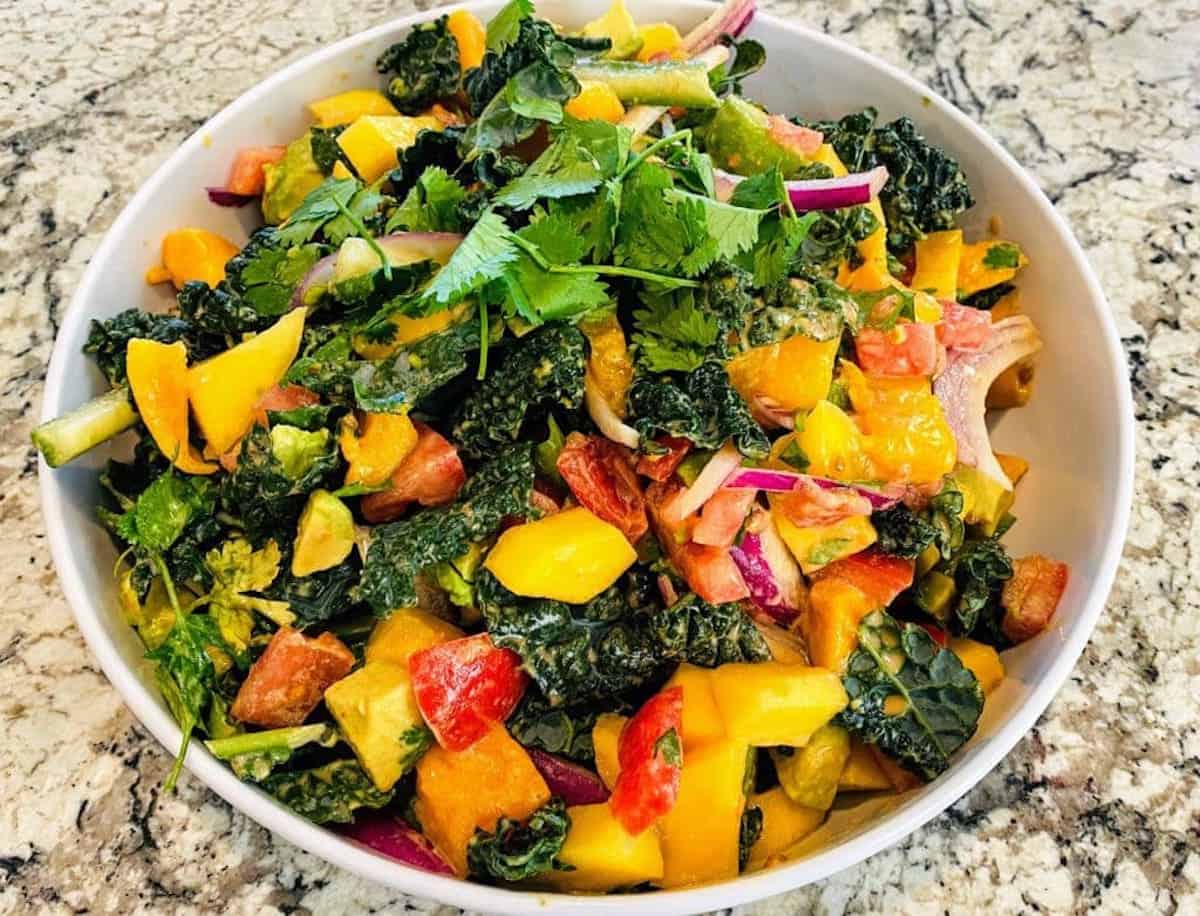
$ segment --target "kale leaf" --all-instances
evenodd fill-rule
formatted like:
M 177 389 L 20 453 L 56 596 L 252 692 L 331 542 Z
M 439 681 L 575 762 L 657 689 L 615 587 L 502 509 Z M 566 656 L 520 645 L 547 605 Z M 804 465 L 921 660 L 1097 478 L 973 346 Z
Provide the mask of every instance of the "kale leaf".
M 353 166 L 337 141 L 338 137 L 343 133 L 348 125 L 343 124 L 324 128 L 314 126 L 309 128 L 309 138 L 312 160 L 322 175 L 329 176 L 338 162 L 342 162 L 347 168 L 353 170 Z
M 950 562 L 938 567 L 939 571 L 952 576 L 955 582 L 957 598 L 955 606 L 954 629 L 965 635 L 970 635 L 998 610 L 1000 593 L 1004 585 L 1013 575 L 1013 563 L 999 540 L 989 539 L 966 542 Z
M 856 246 L 875 232 L 880 226 L 875 215 L 864 205 L 835 210 L 819 211 L 817 219 L 810 224 L 792 259 L 791 271 L 830 277 L 835 276 L 841 263 L 847 262 L 853 267 L 858 265 L 860 261 Z
M 761 307 L 754 313 L 747 336 L 749 345 L 755 347 L 783 341 L 797 334 L 819 341 L 830 340 L 840 336 L 848 315 L 857 315 L 857 307 L 853 299 L 835 283 L 822 277 L 811 280 L 793 278 L 771 285 L 763 291 Z
M 761 808 L 757 806 L 749 806 L 744 810 L 739 827 L 739 871 L 743 870 L 749 861 L 751 850 L 762 834 L 764 826 L 764 814 Z
M 897 505 L 874 513 L 871 518 L 871 522 L 878 536 L 878 548 L 887 554 L 910 559 L 918 557 L 924 550 L 935 542 L 938 530 L 928 521 L 902 504 Z
M 990 310 L 1001 300 L 1014 290 L 1015 286 L 1010 283 L 1002 283 L 995 286 L 980 290 L 962 299 L 960 304 L 983 310 Z
M 245 334 L 262 331 L 272 323 L 272 318 L 261 314 L 234 292 L 226 281 L 222 281 L 214 288 L 201 281 L 188 281 L 178 293 L 177 301 L 180 314 L 199 332 L 223 342 L 219 349 L 223 350 L 239 342 Z
M 434 101 L 454 95 L 459 90 L 460 74 L 460 61 L 458 45 L 448 26 L 448 17 L 444 15 L 436 20 L 415 25 L 403 41 L 392 45 L 380 55 L 376 63 L 377 70 L 382 74 L 391 74 L 386 91 L 389 98 L 399 111 L 408 115 L 417 115 L 430 106 Z
M 514 342 L 485 385 L 474 388 L 463 403 L 452 433 L 466 455 L 473 457 L 484 457 L 517 440 L 525 420 L 543 417 L 546 411 L 555 405 L 574 412 L 582 403 L 586 356 L 585 338 L 576 327 L 564 324 L 552 324 L 539 329 Z
M 503 186 L 523 172 L 527 165 L 521 159 L 494 151 L 481 152 L 467 163 L 466 158 L 472 151 L 464 143 L 465 128 L 452 126 L 440 131 L 422 130 L 412 145 L 399 152 L 398 166 L 388 176 L 395 196 L 405 197 L 429 168 L 439 168 L 467 184 L 479 184 L 484 194 Z M 471 201 L 469 197 L 461 205 L 464 219 Z
M 526 693 L 505 724 L 515 739 L 525 747 L 533 747 L 583 763 L 593 762 L 595 754 L 592 739 L 592 731 L 599 716 L 605 711 L 631 712 L 632 706 L 607 696 L 603 705 L 612 709 L 603 710 L 594 702 L 572 707 L 553 706 L 539 689 L 531 688 Z
M 356 604 L 356 588 L 361 575 L 361 566 L 357 559 L 357 552 L 352 552 L 349 558 L 339 565 L 301 577 L 291 575 L 289 563 L 283 563 L 280 575 L 263 595 L 269 599 L 286 603 L 301 625 L 305 626 L 318 623 L 325 623 L 347 612 Z
M 719 96 L 731 94 L 742 95 L 742 81 L 760 70 L 766 64 L 766 51 L 762 44 L 752 39 L 739 41 L 726 33 L 720 37 L 721 42 L 732 50 L 732 60 L 714 69 L 709 75 L 710 83 L 715 93 Z
M 424 509 L 404 520 L 375 527 L 366 558 L 361 584 L 361 594 L 378 616 L 385 617 L 395 608 L 413 606 L 417 603 L 416 578 L 422 570 L 465 554 L 472 542 L 491 536 L 506 516 L 524 516 L 528 513 L 534 473 L 531 450 L 524 446 L 515 446 L 502 452 L 479 469 L 467 482 L 455 503 L 448 506 Z
M 925 630 L 913 623 L 899 623 L 883 611 L 874 611 L 859 626 L 859 647 L 850 658 L 844 681 L 850 704 L 838 715 L 842 724 L 862 740 L 876 745 L 907 768 L 930 781 L 947 768 L 951 757 L 974 733 L 983 708 L 984 696 L 977 680 L 952 651 L 939 647 Z M 903 712 L 888 709 L 888 700 L 893 697 L 902 702 Z
M 505 816 L 500 818 L 491 833 L 478 827 L 467 848 L 468 869 L 473 876 L 485 880 L 512 882 L 524 880 L 551 870 L 569 868 L 557 862 L 556 857 L 562 848 L 571 822 L 563 800 L 556 797 L 533 813 L 526 821 L 522 822 Z
M 380 808 L 390 803 L 395 791 L 379 792 L 356 760 L 342 759 L 311 770 L 274 772 L 261 782 L 261 787 L 298 814 L 317 824 L 334 823 L 352 823 L 354 812 L 361 808 Z
M 643 374 L 636 379 L 630 391 L 629 402 L 633 427 L 648 440 L 659 434 L 687 438 L 699 449 L 718 449 L 731 438 L 740 452 L 748 457 L 763 458 L 769 453 L 769 440 L 730 381 L 724 365 L 716 361 L 707 361 L 685 377 L 682 383 Z
M 174 315 L 148 313 L 131 307 L 106 320 L 92 320 L 83 352 L 92 356 L 113 387 L 126 382 L 126 353 L 128 342 L 135 338 L 148 339 L 167 344 L 182 340 L 189 345 L 189 355 L 193 360 L 209 356 L 211 352 L 194 353 L 190 339 L 195 331 L 189 321 Z

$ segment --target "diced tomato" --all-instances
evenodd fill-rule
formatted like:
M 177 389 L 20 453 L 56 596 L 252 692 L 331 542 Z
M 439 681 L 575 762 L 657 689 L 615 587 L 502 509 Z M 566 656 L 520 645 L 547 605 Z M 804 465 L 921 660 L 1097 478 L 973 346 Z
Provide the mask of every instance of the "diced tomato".
M 410 657 L 409 667 L 418 707 L 439 744 L 448 750 L 459 751 L 468 748 L 487 733 L 493 723 L 503 722 L 520 700 L 529 679 L 520 667 L 520 657 L 510 650 L 496 647 L 485 633 L 439 644 L 415 653 Z
M 675 481 L 663 484 L 655 483 L 647 491 L 646 500 L 656 537 L 679 573 L 684 577 L 690 589 L 707 602 L 717 604 L 741 600 L 749 596 L 749 591 L 728 549 L 695 543 L 690 540 L 690 529 L 696 520 L 690 518 L 680 525 L 671 525 L 662 518 L 664 509 L 683 487 Z
M 768 132 L 771 138 L 781 146 L 807 157 L 817 152 L 825 139 L 820 131 L 794 124 L 785 117 L 780 115 L 771 115 L 768 119 Z
M 699 544 L 722 547 L 731 546 L 757 496 L 757 490 L 720 489 L 702 507 L 699 521 L 693 529 L 692 540 Z
M 619 774 L 609 802 L 613 814 L 630 835 L 638 835 L 653 825 L 656 820 L 670 811 L 678 796 L 683 761 L 680 737 L 682 728 L 683 688 L 677 685 L 650 698 L 626 724 L 618 740 Z
M 691 440 L 679 437 L 661 436 L 653 440 L 660 446 L 668 450 L 662 455 L 643 454 L 639 459 L 636 468 L 637 473 L 659 482 L 669 480 L 691 449 Z
M 949 635 L 946 630 L 932 623 L 921 623 L 920 625 L 930 636 L 939 647 L 946 648 L 949 644 Z
M 829 564 L 815 574 L 814 579 L 839 579 L 853 585 L 870 598 L 877 606 L 886 607 L 902 592 L 912 585 L 914 573 L 914 561 L 890 555 L 873 547 Z
M 465 470 L 454 446 L 438 433 L 423 423 L 415 422 L 418 438 L 415 448 L 405 458 L 391 475 L 389 489 L 365 495 L 360 503 L 364 519 L 373 524 L 390 521 L 400 517 L 414 500 L 423 506 L 442 505 L 453 501 L 467 480 Z
M 892 376 L 931 375 L 938 361 L 938 343 L 934 325 L 904 321 L 888 331 L 868 327 L 863 329 L 855 339 L 855 347 L 858 362 L 863 371 L 871 375 Z
M 291 627 L 282 627 L 274 634 L 263 653 L 252 666 L 230 709 L 231 716 L 240 721 L 270 728 L 300 725 L 320 702 L 326 689 L 349 673 L 355 662 L 353 653 L 333 634 L 327 632 L 311 639 Z
M 557 460 L 557 469 L 579 503 L 601 519 L 619 528 L 629 541 L 636 544 L 648 529 L 645 501 L 627 449 L 605 438 L 573 432 L 568 436 Z
M 251 147 L 240 149 L 234 160 L 226 185 L 226 190 L 235 194 L 249 196 L 257 196 L 263 193 L 265 185 L 264 165 L 277 163 L 285 156 L 286 148 L 282 146 L 271 146 L 267 147 Z
M 939 342 L 948 348 L 970 351 L 979 350 L 992 334 L 992 324 L 989 312 L 983 310 L 961 305 L 949 300 L 941 300 L 943 315 L 942 320 L 936 325 L 936 335 Z
M 795 489 L 788 493 L 773 496 L 773 505 L 797 527 L 822 527 L 835 524 L 853 516 L 870 516 L 871 504 L 865 496 L 848 487 L 826 489 L 805 478 L 800 478 Z
M 264 427 L 269 425 L 268 411 L 284 411 L 317 404 L 321 401 L 319 395 L 301 385 L 289 384 L 272 386 L 261 396 L 255 407 L 254 413 L 255 423 Z M 219 461 L 225 470 L 233 472 L 236 468 L 243 440 L 239 439 L 233 446 L 219 456 Z
M 1020 643 L 1035 636 L 1047 627 L 1069 582 L 1069 567 L 1064 563 L 1052 560 L 1039 553 L 1013 560 L 1013 576 L 1004 586 L 1000 600 L 1004 611 L 1001 627 L 1003 634 L 1015 643 Z

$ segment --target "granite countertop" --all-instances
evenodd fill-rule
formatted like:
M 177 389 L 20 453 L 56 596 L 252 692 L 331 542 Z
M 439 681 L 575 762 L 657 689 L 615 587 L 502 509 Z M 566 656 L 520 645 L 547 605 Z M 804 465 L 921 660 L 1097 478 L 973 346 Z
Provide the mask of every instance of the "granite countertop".
M 966 0 L 775 0 L 764 8 L 824 28 L 916 74 L 990 130 L 1035 176 L 1073 226 L 1107 290 L 1131 365 L 1138 424 L 1138 474 L 1132 530 L 1108 610 L 1065 687 L 1036 726 L 999 767 L 953 808 L 894 848 L 819 884 L 743 909 L 744 913 L 1200 912 L 1200 393 L 1196 373 L 1200 319 L 1200 9 L 1190 0 L 991 4 Z M 0 10 L 0 475 L 0 912 L 344 913 L 366 910 L 455 912 L 358 880 L 272 836 L 186 776 L 175 795 L 159 792 L 171 758 L 134 720 L 86 650 L 55 579 L 39 513 L 35 458 L 28 442 L 59 317 L 102 234 L 138 186 L 177 145 L 223 105 L 279 67 L 323 44 L 408 11 L 411 4 L 361 0 L 205 0 L 80 0 L 73 5 L 17 0 Z

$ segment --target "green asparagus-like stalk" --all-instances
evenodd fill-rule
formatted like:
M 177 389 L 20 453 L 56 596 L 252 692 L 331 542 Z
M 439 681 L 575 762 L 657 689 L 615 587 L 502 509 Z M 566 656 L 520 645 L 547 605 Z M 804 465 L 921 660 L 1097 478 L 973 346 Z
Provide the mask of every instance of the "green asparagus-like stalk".
M 34 428 L 31 439 L 51 467 L 59 467 L 132 427 L 138 420 L 138 415 L 130 400 L 128 388 L 118 387 L 57 418 Z

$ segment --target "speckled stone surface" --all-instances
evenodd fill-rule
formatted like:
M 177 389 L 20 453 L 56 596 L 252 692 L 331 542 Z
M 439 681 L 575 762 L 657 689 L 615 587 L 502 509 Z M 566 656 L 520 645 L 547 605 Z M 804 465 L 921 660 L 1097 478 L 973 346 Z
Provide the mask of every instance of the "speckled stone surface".
M 1132 531 L 1109 608 L 1071 678 L 1035 729 L 994 772 L 952 809 L 896 847 L 827 881 L 744 909 L 744 913 L 1199 913 L 1200 905 L 1200 391 L 1200 8 L 1191 0 L 990 4 L 957 0 L 809 0 L 763 4 L 774 12 L 820 26 L 915 73 L 985 126 L 1026 165 L 1072 224 L 1107 290 L 1130 361 L 1138 420 L 1138 477 Z M 454 912 L 357 880 L 275 838 L 186 777 L 176 795 L 159 793 L 170 758 L 134 721 L 85 649 L 51 569 L 37 503 L 36 464 L 28 440 L 59 315 L 104 231 L 136 188 L 181 140 L 238 93 L 318 45 L 406 12 L 410 5 L 372 0 L 204 0 L 10 0 L 0 5 L 0 572 L 0 913 L 249 913 Z

